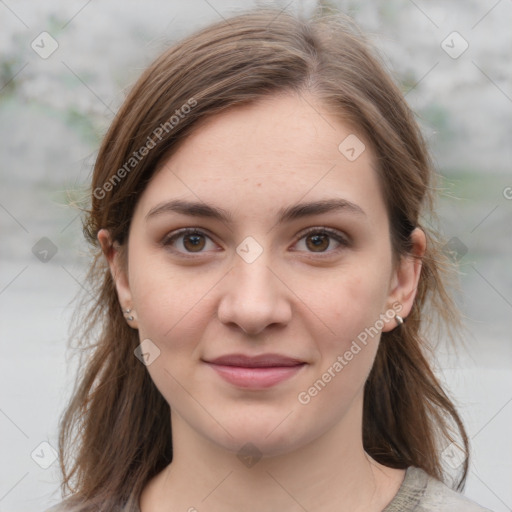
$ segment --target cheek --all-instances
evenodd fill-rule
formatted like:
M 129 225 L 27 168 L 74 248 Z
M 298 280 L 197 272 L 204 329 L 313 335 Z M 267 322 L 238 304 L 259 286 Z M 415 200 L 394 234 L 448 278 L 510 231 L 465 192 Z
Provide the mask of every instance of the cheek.
M 359 263 L 336 271 L 322 286 L 321 293 L 309 294 L 310 300 L 315 300 L 315 304 L 310 308 L 314 311 L 319 311 L 320 319 L 329 327 L 330 335 L 330 344 L 337 348 L 341 348 L 367 329 L 375 325 L 380 326 L 380 319 L 385 307 L 388 290 L 388 279 L 389 271 L 386 264 L 381 262 L 379 266 L 361 260 Z
M 190 378 L 191 365 L 194 358 L 194 352 L 211 317 L 211 303 L 208 296 L 208 290 L 214 286 L 215 280 L 207 274 L 199 276 L 193 271 L 173 268 L 160 255 L 156 256 L 142 249 L 135 249 L 130 255 L 130 286 L 137 315 L 140 342 L 149 339 L 157 347 L 152 349 L 158 354 L 147 367 L 152 380 L 165 399 L 176 413 L 186 415 L 195 414 L 200 419 L 203 413 L 194 401 L 190 399 L 190 393 L 194 396 L 200 392 Z
M 319 359 L 314 372 L 297 394 L 298 403 L 312 416 L 328 414 L 331 422 L 339 421 L 347 412 L 356 397 L 360 395 L 373 364 L 379 343 L 382 326 L 381 316 L 383 312 L 382 307 L 385 301 L 385 282 L 366 272 L 359 273 L 354 270 L 333 280 L 331 286 L 324 288 L 324 294 L 314 295 L 316 302 L 314 309 L 322 312 L 321 322 L 329 327 L 329 335 L 319 335 L 321 331 L 316 331 L 315 343 Z
M 350 402 L 363 386 L 370 371 L 378 348 L 382 328 L 388 289 L 388 280 L 391 257 L 387 263 L 383 256 L 380 260 L 372 255 L 358 258 L 357 262 L 337 271 L 328 281 L 324 281 L 320 291 L 310 295 L 310 300 L 316 302 L 308 304 L 313 312 L 319 311 L 320 321 L 329 328 L 316 333 L 329 333 L 315 337 L 316 348 L 319 355 L 319 365 L 307 389 L 301 390 L 306 392 L 305 400 L 312 399 L 320 407 L 336 402 L 343 411 L 343 403 Z
M 171 264 L 163 252 L 152 252 L 146 248 L 134 248 L 129 260 L 130 267 L 130 287 L 137 316 L 140 340 L 149 339 L 155 343 L 163 356 L 160 362 L 166 361 L 166 365 L 171 371 L 181 373 L 186 371 L 188 363 L 199 356 L 200 344 L 208 330 L 215 321 L 218 302 L 216 288 L 226 271 L 218 268 L 180 267 Z

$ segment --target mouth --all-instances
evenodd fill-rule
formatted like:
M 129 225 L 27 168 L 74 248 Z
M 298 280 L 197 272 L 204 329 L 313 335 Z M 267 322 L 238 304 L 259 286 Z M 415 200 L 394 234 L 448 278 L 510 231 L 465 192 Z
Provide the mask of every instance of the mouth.
M 276 354 L 265 354 L 258 356 L 248 356 L 241 354 L 232 354 L 209 360 L 204 362 L 209 366 L 222 378 L 226 381 L 235 386 L 248 389 L 263 389 L 271 387 L 294 376 L 307 364 L 303 361 L 285 356 Z

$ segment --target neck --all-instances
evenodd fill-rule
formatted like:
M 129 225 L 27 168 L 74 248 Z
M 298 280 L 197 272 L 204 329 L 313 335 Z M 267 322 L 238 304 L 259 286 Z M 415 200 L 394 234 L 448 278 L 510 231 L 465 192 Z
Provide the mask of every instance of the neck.
M 394 470 L 380 465 L 365 453 L 362 444 L 361 427 L 362 405 L 357 407 L 338 424 L 318 438 L 294 451 L 278 456 L 251 459 L 251 452 L 245 457 L 226 450 L 192 430 L 177 414 L 172 415 L 173 444 L 175 448 L 172 463 L 151 482 L 141 499 L 141 512 L 157 512 L 164 503 L 166 510 L 225 512 L 295 511 L 335 512 L 380 511 L 385 507 L 396 493 L 403 479 L 404 470 Z

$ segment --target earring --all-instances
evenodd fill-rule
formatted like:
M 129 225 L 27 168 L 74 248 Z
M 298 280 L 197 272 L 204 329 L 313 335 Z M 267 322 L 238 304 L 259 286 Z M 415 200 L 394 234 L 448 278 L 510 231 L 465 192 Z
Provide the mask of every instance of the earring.
M 404 320 L 401 316 L 397 315 L 395 315 L 396 323 L 397 321 L 397 326 L 401 326 L 404 322 Z
M 125 318 L 129 321 L 133 321 L 134 320 L 134 316 L 130 314 L 132 311 L 132 309 L 128 308 L 124 310 L 123 310 Z

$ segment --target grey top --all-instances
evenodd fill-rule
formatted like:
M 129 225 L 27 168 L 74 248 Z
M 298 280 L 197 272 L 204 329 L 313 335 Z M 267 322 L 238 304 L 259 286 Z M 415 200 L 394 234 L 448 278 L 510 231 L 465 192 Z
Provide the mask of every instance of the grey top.
M 478 505 L 461 494 L 451 489 L 446 485 L 430 476 L 421 469 L 411 466 L 406 471 L 404 480 L 394 498 L 382 512 L 493 512 Z M 64 501 L 44 512 L 81 512 L 81 507 L 68 507 Z M 133 497 L 119 512 L 140 512 L 137 499 Z
M 430 476 L 420 468 L 413 467 L 409 467 L 406 472 L 404 480 L 396 495 L 383 512 L 486 512 L 492 512 L 490 510 L 478 505 L 461 494 L 453 490 L 440 481 Z

